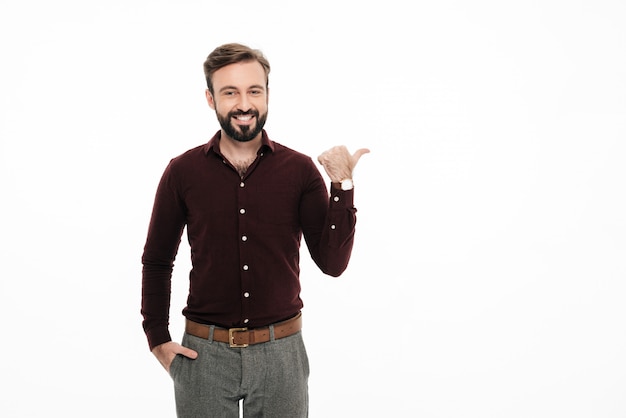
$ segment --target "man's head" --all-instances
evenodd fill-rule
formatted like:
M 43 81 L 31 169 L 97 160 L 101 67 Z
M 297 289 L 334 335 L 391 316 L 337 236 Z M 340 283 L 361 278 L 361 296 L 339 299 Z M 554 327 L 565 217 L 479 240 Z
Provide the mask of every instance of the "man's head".
M 211 94 L 214 94 L 214 89 L 212 77 L 215 72 L 220 69 L 231 64 L 243 62 L 257 61 L 263 68 L 265 72 L 265 87 L 268 88 L 269 82 L 270 65 L 268 60 L 264 56 L 260 50 L 250 48 L 244 45 L 236 43 L 229 43 L 218 47 L 208 56 L 204 63 L 203 67 L 208 89 Z
M 225 44 L 215 49 L 207 58 L 204 64 L 204 70 L 207 82 L 206 96 L 209 106 L 216 111 L 216 115 L 224 133 L 236 141 L 246 142 L 258 137 L 264 126 L 267 116 L 269 63 L 260 51 L 252 49 L 240 44 Z

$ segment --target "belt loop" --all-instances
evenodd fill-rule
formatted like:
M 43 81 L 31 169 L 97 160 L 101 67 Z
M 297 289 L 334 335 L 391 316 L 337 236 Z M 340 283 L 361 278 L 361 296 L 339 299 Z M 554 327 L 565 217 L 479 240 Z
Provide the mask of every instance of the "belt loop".
M 274 325 L 272 324 L 273 325 L 269 325 L 270 341 L 275 341 L 275 334 Z
M 212 343 L 213 341 L 215 326 L 216 325 L 210 325 L 209 328 L 209 334 L 207 339 L 209 343 Z

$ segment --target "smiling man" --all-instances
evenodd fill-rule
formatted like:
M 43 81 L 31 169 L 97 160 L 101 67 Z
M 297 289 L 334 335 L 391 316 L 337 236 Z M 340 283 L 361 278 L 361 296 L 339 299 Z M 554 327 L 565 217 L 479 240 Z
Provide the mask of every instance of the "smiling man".
M 169 162 L 158 185 L 143 256 L 142 306 L 143 324 L 150 349 L 174 380 L 177 415 L 181 417 L 239 417 L 239 401 L 243 399 L 243 416 L 308 417 L 308 360 L 301 333 L 302 324 L 299 273 L 300 242 L 304 236 L 310 256 L 323 273 L 337 277 L 347 268 L 353 245 L 356 217 L 353 196 L 352 172 L 360 157 L 369 151 L 363 148 L 350 155 L 345 146 L 334 147 L 317 157 L 331 180 L 330 193 L 311 158 L 271 140 L 263 128 L 268 114 L 270 64 L 261 52 L 239 44 L 226 44 L 215 49 L 204 63 L 207 103 L 215 112 L 221 128 L 208 143 L 189 150 Z M 183 313 L 187 325 L 180 345 L 172 340 L 168 328 L 173 265 L 185 226 L 191 250 L 192 269 L 189 275 L 189 293 Z

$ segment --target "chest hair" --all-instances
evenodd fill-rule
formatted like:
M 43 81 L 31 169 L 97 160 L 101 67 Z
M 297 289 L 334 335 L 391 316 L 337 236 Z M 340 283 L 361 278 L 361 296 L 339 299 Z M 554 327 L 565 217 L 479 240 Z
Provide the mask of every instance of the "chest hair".
M 241 177 L 243 178 L 251 164 L 254 162 L 255 158 L 249 158 L 251 159 L 233 161 L 232 164 L 235 169 L 236 169 L 240 176 Z

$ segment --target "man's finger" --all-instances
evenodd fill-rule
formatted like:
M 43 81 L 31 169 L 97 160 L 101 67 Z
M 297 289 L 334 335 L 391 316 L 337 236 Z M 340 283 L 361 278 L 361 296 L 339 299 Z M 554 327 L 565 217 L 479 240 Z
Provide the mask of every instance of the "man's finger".
M 195 351 L 186 347 L 182 347 L 182 348 L 179 353 L 191 359 L 196 359 L 198 355 L 199 354 Z
M 361 156 L 365 154 L 370 152 L 370 150 L 366 148 L 360 148 L 362 149 L 358 149 L 353 155 L 353 159 L 355 163 L 361 158 Z

